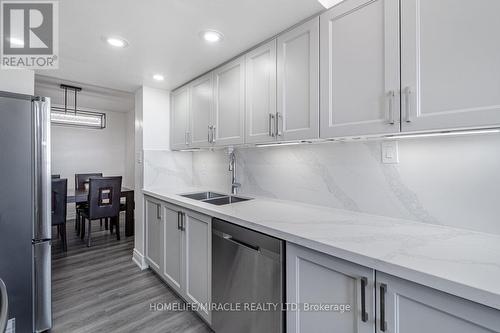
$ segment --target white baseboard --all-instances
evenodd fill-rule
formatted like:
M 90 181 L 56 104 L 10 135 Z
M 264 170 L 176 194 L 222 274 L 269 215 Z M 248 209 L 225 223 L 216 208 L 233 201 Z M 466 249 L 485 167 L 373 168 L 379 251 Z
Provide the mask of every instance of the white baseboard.
M 149 266 L 146 262 L 144 255 L 143 255 L 135 248 L 134 247 L 132 261 L 142 270 L 149 268 Z

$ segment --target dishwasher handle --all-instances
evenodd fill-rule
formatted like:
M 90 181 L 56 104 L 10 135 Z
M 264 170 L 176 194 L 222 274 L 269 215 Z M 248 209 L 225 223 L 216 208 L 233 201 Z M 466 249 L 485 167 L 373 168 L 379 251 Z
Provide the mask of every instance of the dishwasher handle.
M 224 240 L 228 241 L 238 246 L 247 248 L 253 251 L 258 252 L 261 250 L 259 246 L 250 244 L 246 242 L 233 237 L 232 235 L 223 232 L 219 230 L 213 229 L 212 228 L 212 233 L 217 236 L 218 236 Z
M 224 233 L 222 233 L 222 238 L 235 244 L 239 246 L 242 246 L 257 252 L 260 252 L 260 247 L 255 245 L 252 245 L 243 241 L 239 240 L 228 234 Z

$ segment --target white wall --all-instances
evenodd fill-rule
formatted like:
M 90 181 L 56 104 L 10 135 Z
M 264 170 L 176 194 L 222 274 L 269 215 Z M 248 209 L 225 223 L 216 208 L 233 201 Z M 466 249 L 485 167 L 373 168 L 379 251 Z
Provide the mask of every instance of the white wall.
M 134 164 L 135 184 L 134 199 L 135 203 L 134 218 L 134 240 L 133 261 L 142 269 L 148 268 L 144 257 L 144 221 L 143 214 L 144 206 L 143 199 L 144 197 L 142 193 L 144 173 L 143 168 L 143 88 L 141 88 L 135 92 L 135 116 L 134 120 L 135 142 L 135 153 Z
M 62 178 L 68 178 L 68 188 L 74 188 L 74 175 L 77 173 L 86 173 L 101 172 L 106 176 L 123 176 L 123 186 L 134 186 L 134 177 L 131 177 L 130 170 L 132 170 L 131 161 L 126 159 L 128 151 L 127 146 L 129 133 L 128 128 L 128 122 L 129 118 L 128 113 L 118 112 L 106 112 L 107 124 L 105 130 L 51 125 L 52 137 L 52 173 L 56 174 L 60 174 Z
M 182 188 L 186 185 L 185 181 L 191 183 L 192 176 L 191 154 L 180 155 L 175 152 L 171 152 L 169 147 L 170 127 L 169 123 L 170 95 L 169 91 L 147 87 L 143 87 L 135 93 L 135 129 L 136 145 L 135 149 L 136 157 L 135 167 L 136 183 L 135 198 L 136 202 L 135 217 L 135 239 L 133 259 L 141 268 L 147 267 L 144 260 L 145 225 L 144 220 L 144 198 L 142 194 L 142 188 L 153 188 L 157 186 L 167 189 Z M 188 170 L 187 176 L 182 176 L 184 170 Z
M 129 114 L 121 112 L 106 112 L 107 122 L 107 127 L 102 130 L 54 125 L 51 126 L 52 148 L 52 173 L 68 179 L 68 189 L 74 189 L 75 173 L 87 173 L 102 172 L 104 176 L 123 176 L 122 185 L 134 189 L 133 160 L 128 156 L 129 132 Z M 74 204 L 68 204 L 68 219 L 75 218 Z
M 164 90 L 147 87 L 143 87 L 143 126 L 144 130 L 143 135 L 143 150 L 169 150 L 169 118 L 170 96 L 170 92 Z
M 30 95 L 34 95 L 34 88 L 35 84 L 34 80 L 34 73 L 32 70 L 20 69 L 0 69 L 0 91 L 6 91 L 10 92 Z
M 336 143 L 279 147 L 237 149 L 238 172 L 237 179 L 242 185 L 241 194 L 263 196 L 309 203 L 425 222 L 500 234 L 500 134 L 453 137 L 407 139 L 399 141 L 400 164 L 381 164 L 380 142 Z M 220 186 L 229 191 L 230 182 L 227 167 L 228 160 L 226 151 L 193 153 L 193 180 L 196 185 L 211 187 Z

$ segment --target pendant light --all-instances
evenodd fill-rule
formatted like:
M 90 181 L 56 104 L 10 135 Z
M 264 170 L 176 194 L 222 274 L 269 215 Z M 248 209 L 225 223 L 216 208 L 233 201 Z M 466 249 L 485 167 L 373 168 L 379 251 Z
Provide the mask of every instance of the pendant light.
M 78 92 L 82 91 L 83 88 L 64 84 L 60 84 L 60 88 L 64 90 L 64 107 L 58 106 L 51 106 L 51 123 L 58 125 L 71 126 L 84 127 L 98 129 L 104 129 L 106 126 L 106 114 L 99 112 L 89 111 L 78 109 L 77 104 L 77 98 Z M 71 109 L 68 105 L 68 91 L 73 92 L 74 94 L 74 107 Z

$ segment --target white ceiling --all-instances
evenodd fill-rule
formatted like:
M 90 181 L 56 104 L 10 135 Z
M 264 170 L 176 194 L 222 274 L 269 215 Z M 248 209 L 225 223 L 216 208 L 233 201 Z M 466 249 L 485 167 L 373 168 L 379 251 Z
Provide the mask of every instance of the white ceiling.
M 89 84 L 132 92 L 143 85 L 167 89 L 171 89 L 185 82 L 244 51 L 249 48 L 323 9 L 317 0 L 123 0 L 60 0 L 60 65 L 58 70 L 37 71 L 38 74 Z M 205 29 L 214 29 L 224 33 L 224 39 L 221 43 L 209 44 L 199 38 L 199 32 Z M 130 44 L 126 49 L 115 49 L 102 42 L 102 35 L 117 35 L 126 39 Z M 158 83 L 151 78 L 156 72 L 165 75 L 165 81 Z

